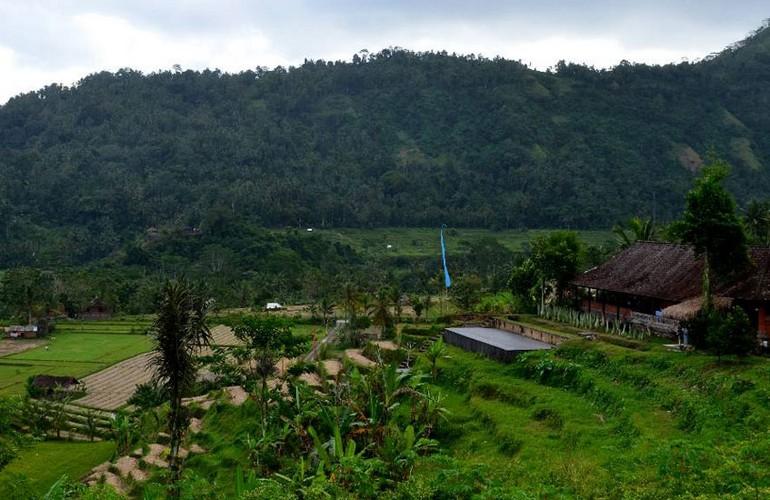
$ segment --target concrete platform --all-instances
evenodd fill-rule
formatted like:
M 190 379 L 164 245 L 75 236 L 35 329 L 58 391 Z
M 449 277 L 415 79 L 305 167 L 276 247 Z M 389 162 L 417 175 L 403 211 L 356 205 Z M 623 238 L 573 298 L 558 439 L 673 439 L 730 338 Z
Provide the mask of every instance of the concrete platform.
M 510 361 L 518 354 L 522 352 L 551 349 L 552 345 L 499 329 L 482 327 L 453 327 L 444 330 L 444 340 L 449 344 L 457 346 L 465 350 L 482 354 L 495 359 L 506 362 Z

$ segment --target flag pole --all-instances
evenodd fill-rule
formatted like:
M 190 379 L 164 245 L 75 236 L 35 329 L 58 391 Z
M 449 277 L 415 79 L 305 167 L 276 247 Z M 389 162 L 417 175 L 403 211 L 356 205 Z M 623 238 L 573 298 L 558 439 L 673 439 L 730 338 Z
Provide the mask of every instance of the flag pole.
M 440 236 L 442 255 L 442 264 L 444 276 L 444 299 L 442 307 L 442 315 L 446 315 L 446 303 L 448 300 L 448 290 L 451 286 L 451 278 L 448 271 L 447 265 L 446 252 L 446 248 L 444 236 L 444 229 L 447 227 L 446 224 L 442 224 L 440 228 Z

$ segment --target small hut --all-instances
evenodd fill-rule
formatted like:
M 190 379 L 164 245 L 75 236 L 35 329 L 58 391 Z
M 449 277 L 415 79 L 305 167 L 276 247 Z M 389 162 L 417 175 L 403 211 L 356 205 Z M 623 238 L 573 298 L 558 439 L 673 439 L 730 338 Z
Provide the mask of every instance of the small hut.
M 62 392 L 66 393 L 77 392 L 82 389 L 80 382 L 74 377 L 68 376 L 36 375 L 28 381 L 29 386 L 28 389 L 30 394 L 35 397 L 49 397 L 54 395 L 58 392 Z
M 92 300 L 82 311 L 79 316 L 81 319 L 88 320 L 104 320 L 112 318 L 112 309 L 99 298 L 97 297 Z
M 12 325 L 4 328 L 6 338 L 16 339 L 27 338 L 25 339 L 34 338 L 38 337 L 39 330 L 38 326 L 30 324 L 31 325 Z

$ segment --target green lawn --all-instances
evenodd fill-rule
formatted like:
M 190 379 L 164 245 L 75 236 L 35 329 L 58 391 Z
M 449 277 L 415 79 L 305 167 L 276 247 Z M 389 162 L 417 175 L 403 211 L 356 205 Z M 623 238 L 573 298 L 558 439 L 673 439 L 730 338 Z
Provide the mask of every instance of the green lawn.
M 374 229 L 316 229 L 311 233 L 302 233 L 309 237 L 320 234 L 367 254 L 381 256 L 385 255 L 420 257 L 437 255 L 440 251 L 439 228 L 376 228 Z M 495 238 L 503 245 L 514 251 L 522 251 L 525 245 L 538 236 L 553 232 L 553 230 L 512 230 L 496 231 L 481 229 L 458 228 L 446 230 L 445 235 L 448 253 L 463 252 L 467 242 L 484 237 Z M 613 238 L 611 231 L 578 231 L 579 237 L 587 244 L 598 246 Z
M 32 492 L 42 497 L 48 490 L 52 484 L 65 474 L 72 479 L 79 479 L 87 474 L 93 467 L 110 459 L 115 449 L 114 443 L 108 441 L 89 443 L 83 443 L 56 441 L 48 441 L 35 444 L 31 447 L 22 451 L 19 455 L 0 472 L 0 498 L 13 499 L 10 483 L 18 481 L 20 476 L 26 477 L 28 485 Z

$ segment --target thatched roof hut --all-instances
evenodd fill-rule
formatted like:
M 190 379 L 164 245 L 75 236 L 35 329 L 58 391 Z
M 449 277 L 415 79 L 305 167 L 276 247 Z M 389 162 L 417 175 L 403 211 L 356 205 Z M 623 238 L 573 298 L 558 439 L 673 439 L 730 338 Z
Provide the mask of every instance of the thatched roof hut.
M 696 315 L 703 307 L 704 301 L 703 296 L 698 296 L 668 307 L 662 309 L 662 316 L 668 318 L 680 321 L 690 319 Z M 713 306 L 718 310 L 729 309 L 733 303 L 733 299 L 726 297 L 713 297 Z
M 578 287 L 614 292 L 629 295 L 652 298 L 675 304 L 694 299 L 702 294 L 703 257 L 696 257 L 692 246 L 658 242 L 637 242 L 601 265 L 589 270 L 576 278 L 572 284 Z M 750 249 L 751 266 L 742 272 L 723 280 L 713 279 L 714 295 L 749 301 L 770 301 L 770 248 L 755 247 Z

